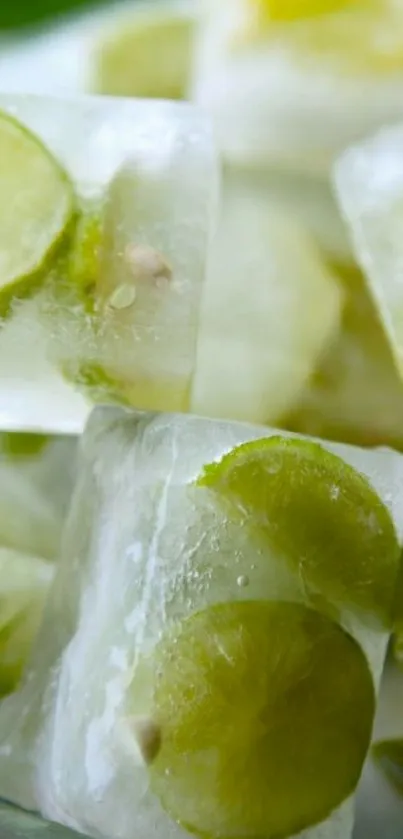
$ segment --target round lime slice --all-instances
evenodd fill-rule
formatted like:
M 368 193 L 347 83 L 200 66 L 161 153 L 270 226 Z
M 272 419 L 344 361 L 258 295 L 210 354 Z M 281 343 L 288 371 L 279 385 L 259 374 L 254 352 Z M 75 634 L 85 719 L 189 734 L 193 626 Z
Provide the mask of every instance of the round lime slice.
M 18 685 L 40 623 L 46 597 L 53 575 L 52 565 L 41 559 L 1 547 L 0 552 L 0 697 L 11 693 Z
M 355 640 L 330 619 L 300 604 L 283 602 L 246 601 L 217 604 L 184 620 L 156 647 L 153 726 L 159 726 L 159 751 L 150 764 L 151 786 L 170 815 L 193 834 L 224 839 L 283 839 L 324 821 L 356 788 L 369 745 L 374 714 L 374 687 L 366 658 Z
M 131 18 L 127 19 L 112 32 L 105 35 L 97 46 L 94 61 L 94 87 L 97 92 L 108 95 L 166 99 L 180 99 L 185 98 L 191 63 L 191 52 L 194 21 L 191 15 L 174 10 L 168 11 L 164 8 L 138 12 Z
M 377 494 L 365 478 L 340 458 L 328 452 L 321 446 L 308 440 L 271 437 L 240 445 L 218 462 L 207 466 L 198 483 L 218 493 L 231 509 L 247 521 L 266 542 L 271 555 L 292 567 L 308 595 L 313 590 L 335 603 L 369 613 L 388 627 L 393 623 L 400 565 L 400 549 L 392 519 Z
M 49 259 L 62 238 L 74 214 L 74 199 L 72 186 L 67 175 L 59 164 L 38 138 L 6 113 L 0 113 L 0 185 L 1 195 L 0 218 L 0 313 L 6 313 L 13 298 L 23 296 L 31 292 L 46 274 Z

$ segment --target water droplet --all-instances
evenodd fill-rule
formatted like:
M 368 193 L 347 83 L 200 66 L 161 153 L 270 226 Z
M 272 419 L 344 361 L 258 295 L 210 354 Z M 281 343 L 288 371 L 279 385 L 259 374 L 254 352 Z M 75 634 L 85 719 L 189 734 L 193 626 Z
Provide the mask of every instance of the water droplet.
M 136 290 L 134 285 L 124 284 L 116 288 L 109 299 L 109 305 L 116 310 L 121 310 L 132 306 L 136 298 Z
M 248 586 L 250 582 L 249 577 L 246 575 L 240 575 L 237 580 L 237 582 L 238 586 L 243 588 Z

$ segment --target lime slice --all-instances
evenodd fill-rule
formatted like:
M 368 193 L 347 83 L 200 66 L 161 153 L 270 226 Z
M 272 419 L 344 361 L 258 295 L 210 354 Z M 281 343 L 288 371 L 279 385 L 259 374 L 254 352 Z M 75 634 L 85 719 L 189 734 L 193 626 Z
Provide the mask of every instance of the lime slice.
M 94 58 L 94 89 L 98 93 L 116 96 L 168 99 L 174 100 L 185 98 L 190 70 L 193 29 L 195 24 L 192 15 L 173 10 L 158 9 L 137 12 L 132 18 L 127 18 L 112 33 L 106 33 L 96 46 Z
M 170 815 L 189 831 L 199 836 L 240 837 L 278 839 L 291 836 L 326 819 L 356 788 L 370 741 L 374 712 L 374 687 L 366 658 L 355 640 L 328 618 L 299 604 L 282 602 L 246 601 L 219 604 L 186 618 L 155 649 L 154 724 L 159 726 L 161 738 L 159 752 L 150 765 L 151 786 Z
M 53 575 L 53 567 L 43 560 L 10 549 L 0 548 L 0 696 L 4 696 L 15 689 L 20 679 L 41 620 L 44 604 Z
M 74 200 L 72 187 L 67 175 L 50 153 L 33 134 L 6 113 L 0 113 L 0 177 L 1 191 L 0 226 L 0 311 L 6 312 L 13 298 L 26 295 L 45 277 L 49 260 L 60 242 L 72 219 L 74 212 Z
M 253 527 L 266 541 L 272 554 L 292 568 L 308 591 L 315 590 L 332 602 L 369 613 L 389 628 L 395 619 L 395 602 L 400 570 L 400 549 L 392 520 L 386 508 L 367 480 L 340 458 L 328 452 L 318 444 L 308 441 L 273 437 L 243 444 L 234 449 L 219 462 L 207 465 L 197 484 L 208 487 L 221 496 L 229 508 L 251 521 Z

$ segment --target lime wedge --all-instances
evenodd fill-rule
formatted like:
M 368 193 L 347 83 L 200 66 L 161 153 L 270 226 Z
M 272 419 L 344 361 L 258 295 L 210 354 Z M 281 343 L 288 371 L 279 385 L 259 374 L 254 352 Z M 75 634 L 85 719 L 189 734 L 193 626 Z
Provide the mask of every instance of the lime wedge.
M 151 755 L 150 772 L 152 789 L 159 797 L 165 809 L 187 830 L 199 836 L 278 839 L 289 837 L 326 819 L 356 788 L 370 743 L 374 712 L 374 687 L 367 661 L 357 642 L 332 620 L 302 605 L 279 601 L 248 601 L 217 604 L 193 615 L 178 624 L 155 648 L 155 676 L 153 724 L 161 732 L 158 755 Z
M 41 620 L 44 604 L 53 575 L 52 565 L 41 559 L 9 549 L 0 548 L 0 696 L 4 696 L 14 690 L 18 684 Z
M 209 487 L 234 511 L 247 520 L 259 535 L 265 539 L 272 555 L 291 567 L 306 589 L 318 592 L 332 602 L 370 614 L 390 628 L 395 618 L 395 602 L 400 570 L 400 549 L 392 520 L 386 508 L 367 480 L 344 461 L 313 442 L 276 437 L 245 443 L 234 449 L 219 462 L 207 465 L 197 485 Z
M 133 17 L 125 19 L 113 32 L 106 34 L 97 44 L 94 57 L 94 81 L 93 86 L 96 92 L 114 96 L 168 99 L 174 100 L 185 98 L 191 63 L 191 52 L 194 21 L 192 15 L 172 9 L 168 11 L 164 8 L 137 12 Z
M 5 113 L 0 113 L 0 178 L 1 196 L 0 219 L 0 311 L 5 314 L 13 298 L 24 296 L 32 291 L 45 276 L 48 262 L 67 229 L 74 213 L 74 200 L 72 187 L 68 177 L 59 164 L 41 142 L 21 124 Z

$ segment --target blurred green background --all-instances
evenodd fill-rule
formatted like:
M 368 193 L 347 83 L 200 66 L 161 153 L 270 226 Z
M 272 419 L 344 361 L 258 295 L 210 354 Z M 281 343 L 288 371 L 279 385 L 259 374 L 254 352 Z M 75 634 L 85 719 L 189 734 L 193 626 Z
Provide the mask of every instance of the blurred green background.
M 0 30 L 7 30 L 19 28 L 42 22 L 70 11 L 89 8 L 94 5 L 94 0 L 13 0 L 0 0 Z

